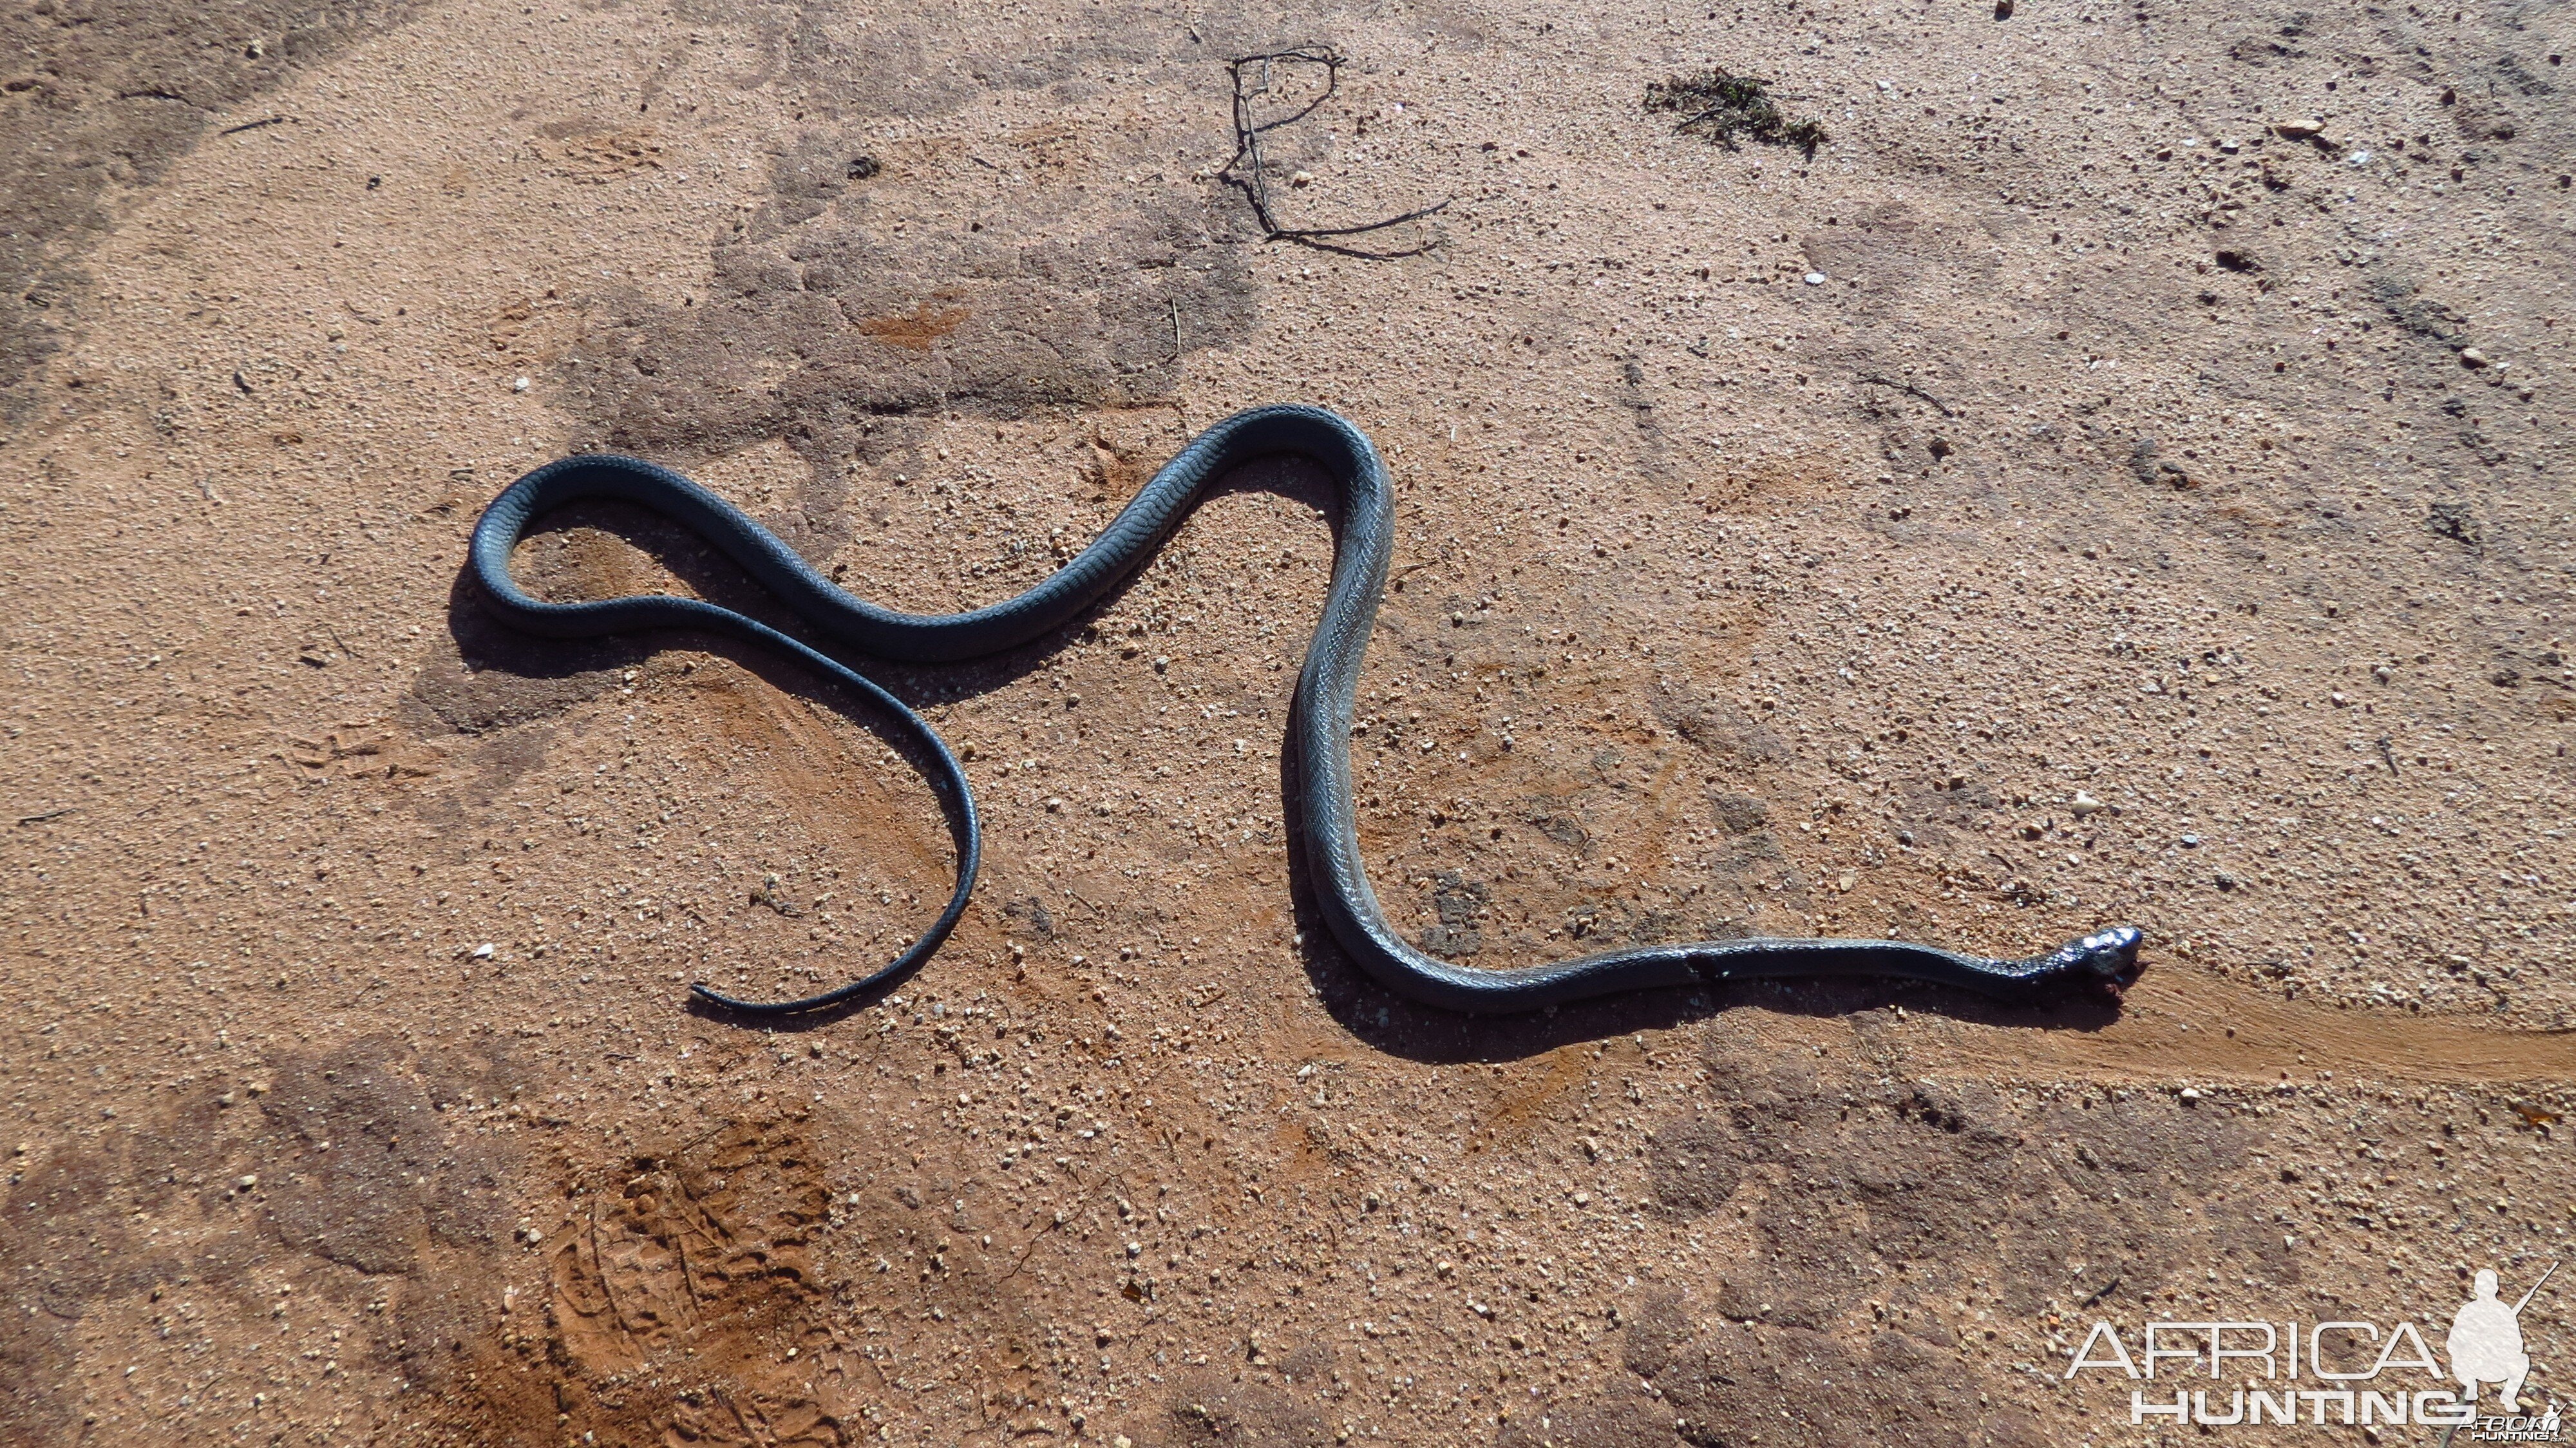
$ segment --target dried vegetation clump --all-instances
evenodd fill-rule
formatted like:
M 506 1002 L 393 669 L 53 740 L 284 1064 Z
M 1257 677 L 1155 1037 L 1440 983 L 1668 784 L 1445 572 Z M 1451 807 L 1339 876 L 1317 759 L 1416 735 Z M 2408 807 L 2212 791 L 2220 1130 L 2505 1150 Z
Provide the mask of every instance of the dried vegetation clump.
M 1792 122 L 1768 95 L 1769 81 L 1714 68 L 1692 76 L 1679 76 L 1648 84 L 1644 103 L 1647 110 L 1682 114 L 1678 132 L 1704 137 L 1735 150 L 1741 135 L 1763 143 L 1796 147 L 1810 158 L 1828 138 L 1821 124 L 1812 118 Z

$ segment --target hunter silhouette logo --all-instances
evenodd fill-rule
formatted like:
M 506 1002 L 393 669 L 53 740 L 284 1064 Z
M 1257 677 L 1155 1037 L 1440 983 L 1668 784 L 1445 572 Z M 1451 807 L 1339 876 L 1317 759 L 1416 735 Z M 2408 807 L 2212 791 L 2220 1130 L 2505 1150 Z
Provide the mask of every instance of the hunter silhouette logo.
M 2482 1269 L 2475 1274 L 2473 1298 L 2455 1313 L 2446 1346 L 2453 1376 L 2461 1383 L 2463 1400 L 2475 1402 L 2480 1383 L 2501 1383 L 2499 1406 L 2508 1414 L 2518 1411 L 2518 1395 L 2532 1365 L 2524 1346 L 2519 1317 L 2524 1307 L 2556 1271 L 2556 1262 L 2509 1308 L 2498 1299 L 2499 1277 L 2495 1271 Z

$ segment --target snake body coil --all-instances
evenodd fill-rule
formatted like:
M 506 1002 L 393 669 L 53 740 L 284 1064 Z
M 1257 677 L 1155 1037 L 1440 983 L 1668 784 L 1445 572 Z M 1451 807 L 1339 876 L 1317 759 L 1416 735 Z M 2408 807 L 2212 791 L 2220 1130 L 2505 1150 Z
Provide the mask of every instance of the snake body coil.
M 711 541 L 814 629 L 860 652 L 923 663 L 965 660 L 1022 644 L 1076 617 L 1154 553 L 1209 484 L 1236 465 L 1263 455 L 1298 454 L 1319 463 L 1339 486 L 1343 516 L 1330 589 L 1302 670 L 1289 731 L 1315 899 L 1340 945 L 1387 988 L 1427 1005 L 1478 1013 L 1516 1012 L 1629 990 L 1764 976 L 1874 975 L 1920 978 L 2017 1002 L 2071 984 L 2121 989 L 2137 975 L 2138 930 L 2115 926 L 2027 960 L 1991 959 L 1896 940 L 1741 939 L 1633 949 L 1502 971 L 1461 967 L 1416 950 L 1391 927 L 1370 887 L 1359 851 L 1348 745 L 1358 677 L 1393 552 L 1392 481 L 1369 439 L 1336 413 L 1305 406 L 1273 406 L 1242 412 L 1209 428 L 1164 466 L 1087 549 L 1024 595 L 967 613 L 926 617 L 883 609 L 842 591 L 741 510 L 677 473 L 614 454 L 574 456 L 522 476 L 484 512 L 472 539 L 469 567 L 490 609 L 505 623 L 534 635 L 582 637 L 656 627 L 714 629 L 781 651 L 873 698 L 922 748 L 958 848 L 958 885 L 936 923 L 883 969 L 830 992 L 791 1001 L 750 1002 L 696 984 L 698 996 L 737 1010 L 774 1013 L 828 1008 L 912 969 L 933 954 L 962 914 L 978 869 L 981 836 L 964 770 L 926 722 L 872 681 L 779 631 L 711 603 L 657 594 L 571 604 L 541 601 L 521 590 L 509 576 L 509 554 L 539 514 L 582 498 L 620 499 L 668 516 Z

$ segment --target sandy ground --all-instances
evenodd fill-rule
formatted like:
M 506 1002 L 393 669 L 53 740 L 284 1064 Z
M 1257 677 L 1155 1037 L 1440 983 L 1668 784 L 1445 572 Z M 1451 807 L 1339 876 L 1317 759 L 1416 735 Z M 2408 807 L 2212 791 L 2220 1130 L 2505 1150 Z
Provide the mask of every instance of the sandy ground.
M 2576 855 L 2568 845 L 2571 239 L 2569 9 L 2093 4 L 1529 8 L 1394 4 L 1293 16 L 1217 5 L 440 4 L 39 0 L 0 17 L 6 701 L 7 1186 L 0 1218 L 0 1437 L 14 1444 L 2019 1444 L 2349 1440 L 2361 1429 L 2133 1426 L 2125 1376 L 2063 1372 L 2093 1320 L 2413 1321 L 2434 1346 L 2482 1266 L 2516 1296 L 2568 1249 Z M 497 631 L 457 575 L 472 518 L 512 476 L 574 448 L 612 446 L 692 469 L 867 596 L 926 611 L 997 599 L 1044 575 L 1196 428 L 1243 405 L 1323 402 L 1376 436 L 1402 487 L 1398 568 L 1361 689 L 1363 842 L 1390 913 L 1430 948 L 1481 965 L 1731 933 L 1895 934 L 2014 954 L 2116 919 L 2145 928 L 2152 971 L 2125 1003 L 2025 1013 L 1903 984 L 1752 986 L 1477 1022 L 1409 1008 L 1360 978 L 1313 926 L 1278 789 L 1284 708 L 1332 554 L 1328 489 L 1299 464 L 1251 468 L 1087 623 L 980 666 L 875 672 L 965 748 L 990 833 L 978 903 L 926 971 L 858 1012 L 778 1030 L 692 1013 L 683 983 L 798 992 L 872 968 L 936 910 L 952 860 L 932 799 L 860 709 L 783 662 L 690 636 L 542 645 Z M 1336 95 L 1269 143 L 1289 224 L 1334 225 L 1447 200 L 1384 261 L 1261 241 L 1227 161 L 1228 57 L 1312 40 L 1348 56 Z M 761 606 L 685 536 L 605 509 L 566 516 L 519 555 L 528 583 L 560 598 L 673 586 Z M 1711 63 L 1763 76 L 1824 147 L 1712 146 L 1642 108 L 1647 83 Z M 2524 1311 L 2533 1402 L 2576 1393 L 2566 1275 Z

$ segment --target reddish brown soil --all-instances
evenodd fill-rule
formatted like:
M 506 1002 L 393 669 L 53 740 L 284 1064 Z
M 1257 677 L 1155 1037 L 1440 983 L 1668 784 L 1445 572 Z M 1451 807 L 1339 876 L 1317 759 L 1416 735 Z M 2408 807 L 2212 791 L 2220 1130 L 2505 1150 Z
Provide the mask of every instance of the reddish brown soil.
M 2125 6 L 1532 10 L 1405 5 L 1304 15 L 1049 3 L 1014 12 L 700 0 L 668 7 L 46 1 L 0 19 L 6 645 L 9 1180 L 0 1202 L 0 1439 L 12 1444 L 2054 1444 L 2142 1442 L 2118 1378 L 2062 1371 L 2091 1320 L 2353 1317 L 2439 1329 L 2486 1266 L 2517 1294 L 2568 1249 L 2576 863 L 2567 844 L 2570 230 L 2569 12 Z M 1328 488 L 1299 464 L 1247 468 L 1129 588 L 1061 635 L 974 666 L 876 670 L 969 755 L 989 848 L 975 908 L 916 980 L 844 1017 L 757 1028 L 689 1010 L 684 983 L 801 993 L 874 967 L 936 911 L 952 857 L 933 799 L 859 706 L 786 663 L 701 637 L 535 642 L 489 623 L 457 575 L 472 518 L 518 472 L 579 447 L 618 447 L 692 470 L 865 595 L 927 612 L 997 599 L 1045 575 L 1205 422 L 1284 399 L 1336 406 L 1378 438 L 1401 485 L 1398 569 L 1362 685 L 1362 837 L 1389 912 L 1426 947 L 1483 966 L 1730 933 L 1891 935 L 2025 953 L 2112 919 L 2145 927 L 2152 971 L 2127 1000 L 2026 1012 L 1898 983 L 1744 985 L 1488 1022 L 1413 1009 L 1357 975 L 1314 924 L 1278 783 L 1287 698 L 1332 556 Z M 1261 241 L 1230 186 L 1225 57 L 1315 39 L 1351 57 L 1334 99 L 1269 140 L 1289 221 L 1325 226 L 1451 199 L 1378 261 Z M 768 607 L 701 547 L 647 517 L 567 513 L 519 554 L 523 578 L 559 598 L 673 588 Z M 1766 77 L 1823 148 L 1716 147 L 1642 108 L 1646 84 L 1712 62 Z M 2523 1315 L 2535 1401 L 2576 1396 L 2564 1274 Z

